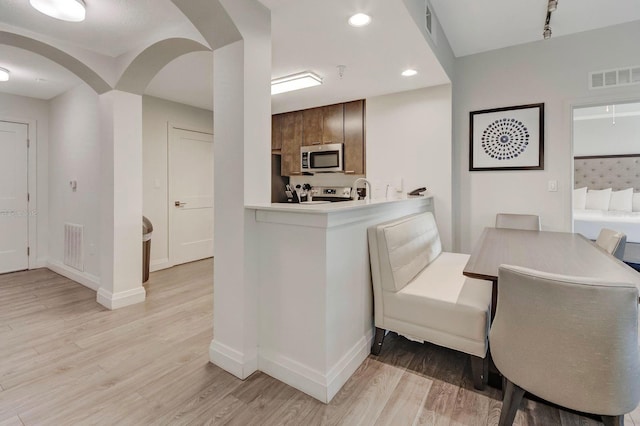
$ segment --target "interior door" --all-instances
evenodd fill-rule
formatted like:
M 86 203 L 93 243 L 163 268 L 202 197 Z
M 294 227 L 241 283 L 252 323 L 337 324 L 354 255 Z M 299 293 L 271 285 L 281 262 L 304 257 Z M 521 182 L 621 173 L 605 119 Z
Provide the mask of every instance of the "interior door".
M 214 177 L 213 173 L 214 161 L 213 138 L 212 134 L 170 127 L 169 148 L 169 252 L 170 262 L 174 265 L 193 261 L 213 256 L 213 230 L 214 216 L 213 205 Z
M 9 272 L 28 269 L 28 222 L 29 216 L 28 207 L 28 126 L 24 124 L 0 121 L 0 273 Z

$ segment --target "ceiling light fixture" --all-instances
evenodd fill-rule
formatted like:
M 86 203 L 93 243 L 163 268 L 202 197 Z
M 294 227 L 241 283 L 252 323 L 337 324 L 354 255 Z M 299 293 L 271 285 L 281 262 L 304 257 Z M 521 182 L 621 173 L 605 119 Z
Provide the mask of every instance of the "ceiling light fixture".
M 80 22 L 85 20 L 85 4 L 83 0 L 29 0 L 31 6 L 40 12 L 56 19 L 73 22 Z
M 322 78 L 310 71 L 307 71 L 271 80 L 271 93 L 272 95 L 306 88 L 321 85 L 323 82 Z
M 369 15 L 362 13 L 357 13 L 350 17 L 348 21 L 349 25 L 353 26 L 354 27 L 360 27 L 368 25 L 371 21 L 371 17 Z
M 550 25 L 551 16 L 552 12 L 556 11 L 558 3 L 558 0 L 548 0 L 547 12 L 546 15 L 545 24 L 543 30 L 543 38 L 546 40 L 551 38 L 552 32 Z
M 0 68 L 0 81 L 5 82 L 3 81 L 8 81 L 10 76 L 10 72 L 9 70 L 4 68 Z
M 417 71 L 413 69 L 406 69 L 400 74 L 403 76 L 408 77 L 413 76 L 417 74 Z

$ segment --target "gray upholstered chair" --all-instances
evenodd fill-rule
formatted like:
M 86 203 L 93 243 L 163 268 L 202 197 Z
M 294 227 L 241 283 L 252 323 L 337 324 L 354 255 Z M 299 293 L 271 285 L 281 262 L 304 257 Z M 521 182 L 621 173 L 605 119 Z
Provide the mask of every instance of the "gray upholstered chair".
M 496 216 L 495 228 L 502 228 L 541 231 L 540 217 L 538 215 L 522 214 L 516 214 L 498 213 Z
M 610 229 L 602 228 L 596 240 L 596 244 L 612 255 L 621 260 L 623 259 L 626 245 L 626 235 L 622 233 Z
M 605 425 L 624 425 L 624 414 L 635 409 L 640 399 L 640 364 L 638 346 L 638 289 L 632 284 L 605 282 L 596 279 L 572 277 L 546 273 L 513 266 L 503 265 L 499 268 L 497 309 L 490 333 L 490 348 L 495 365 L 506 380 L 502 410 L 499 425 L 511 425 L 525 391 L 551 402 L 570 409 L 602 416 Z

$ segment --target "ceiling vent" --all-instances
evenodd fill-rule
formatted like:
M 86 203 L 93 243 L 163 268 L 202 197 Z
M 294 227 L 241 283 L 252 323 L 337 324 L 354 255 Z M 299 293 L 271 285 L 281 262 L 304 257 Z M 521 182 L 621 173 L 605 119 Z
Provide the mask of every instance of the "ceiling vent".
M 635 66 L 633 67 L 629 67 L 609 70 L 599 71 L 589 73 L 589 89 L 598 89 L 640 84 L 640 66 Z
M 431 38 L 434 43 L 436 43 L 436 39 L 434 29 L 435 20 L 435 16 L 433 12 L 433 8 L 428 0 L 425 0 L 425 19 L 424 23 L 426 32 Z

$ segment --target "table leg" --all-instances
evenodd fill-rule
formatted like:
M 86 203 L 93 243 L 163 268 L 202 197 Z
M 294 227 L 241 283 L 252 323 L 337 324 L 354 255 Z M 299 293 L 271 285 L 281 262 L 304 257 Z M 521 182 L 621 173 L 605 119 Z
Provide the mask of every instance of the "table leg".
M 492 283 L 492 294 L 491 315 L 491 322 L 494 319 L 497 305 L 497 295 L 498 289 L 497 284 L 497 280 L 493 280 Z

